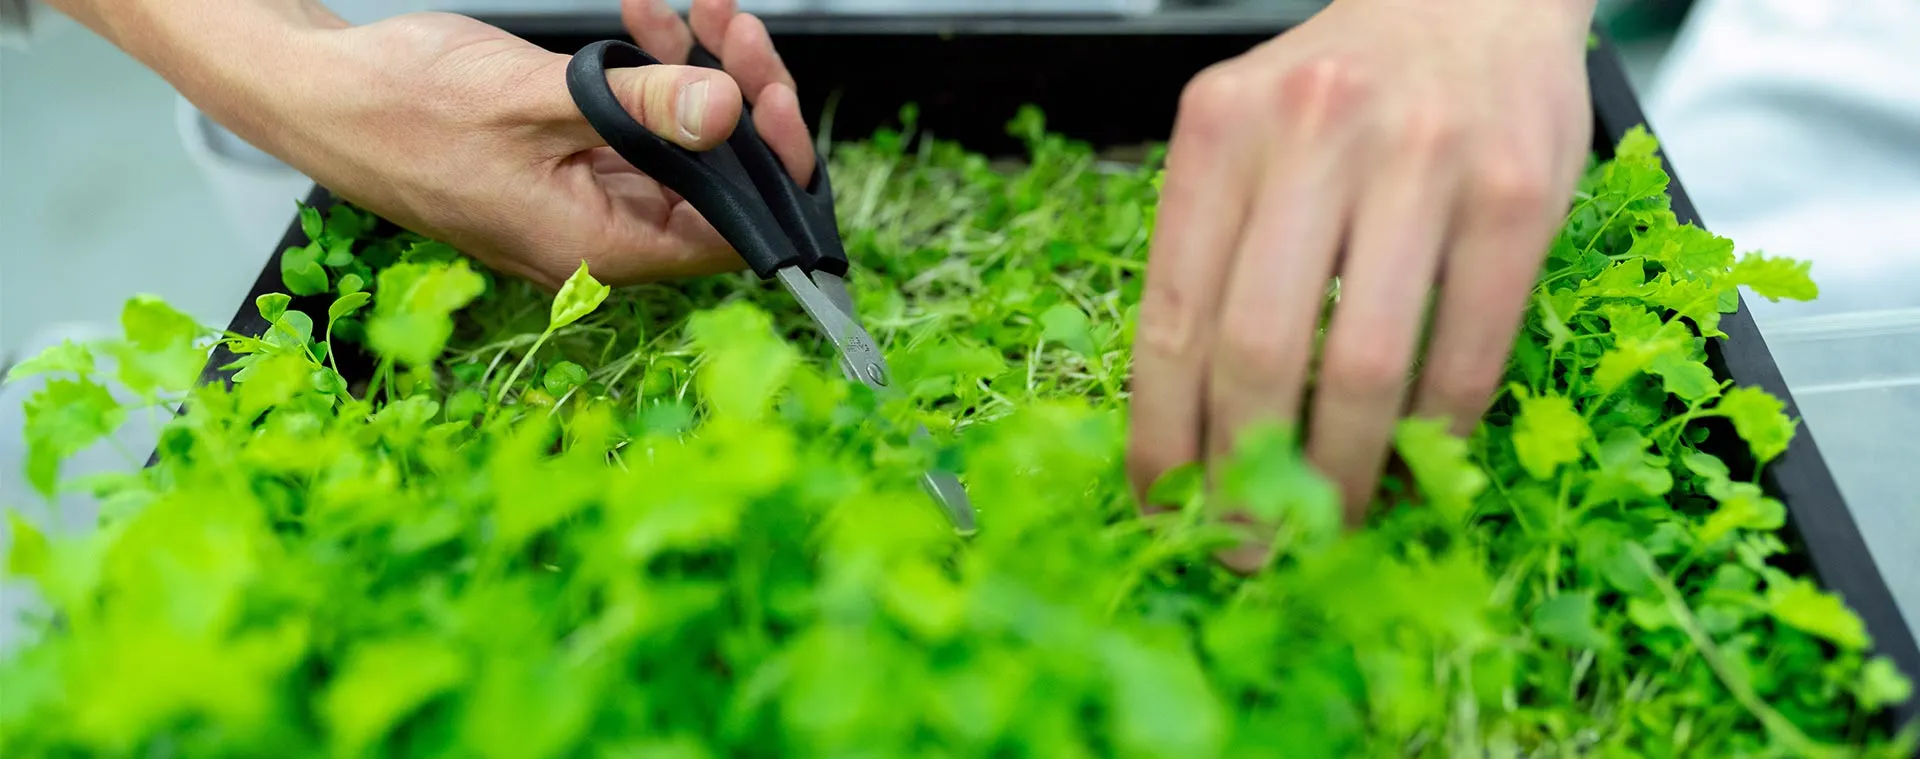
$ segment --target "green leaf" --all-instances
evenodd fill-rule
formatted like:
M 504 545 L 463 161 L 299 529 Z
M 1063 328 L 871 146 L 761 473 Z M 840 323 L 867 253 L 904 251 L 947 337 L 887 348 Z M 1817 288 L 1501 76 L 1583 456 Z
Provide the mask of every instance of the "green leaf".
M 1644 125 L 1636 124 L 1629 128 L 1616 143 L 1615 156 L 1619 158 L 1644 159 L 1656 157 L 1660 148 L 1658 142 Z
M 326 292 L 328 288 L 327 274 L 318 262 L 310 260 L 291 265 L 283 265 L 282 272 L 284 284 L 292 294 L 302 296 L 315 295 Z
M 310 376 L 312 389 L 316 392 L 328 395 L 335 395 L 344 394 L 347 389 L 347 383 L 344 377 L 332 368 L 323 366 L 314 368 Z
M 563 285 L 554 300 L 550 310 L 548 330 L 555 330 L 573 323 L 593 312 L 606 299 L 611 289 L 591 277 L 586 261 L 582 260 L 578 268 Z
M 1694 277 L 1715 277 L 1725 272 L 1734 262 L 1734 243 L 1691 224 L 1664 229 L 1665 241 L 1656 259 L 1669 269 Z
M 1077 307 L 1069 303 L 1059 303 L 1046 310 L 1039 318 L 1043 339 L 1062 344 L 1080 355 L 1091 358 L 1096 356 L 1097 351 L 1091 333 L 1091 324 L 1086 314 Z
M 1719 381 L 1702 360 L 1691 358 L 1678 351 L 1668 351 L 1653 358 L 1647 365 L 1647 371 L 1661 377 L 1663 389 L 1690 403 L 1695 403 L 1712 398 L 1719 393 Z
M 370 224 L 366 216 L 346 204 L 335 204 L 329 209 L 325 225 L 325 230 L 329 236 L 339 240 L 357 240 L 369 230 Z
M 1785 452 L 1798 425 L 1784 413 L 1784 402 L 1761 389 L 1749 387 L 1736 387 L 1727 391 L 1714 408 L 1714 412 L 1729 419 L 1737 432 L 1749 445 L 1757 462 L 1765 463 Z
M 303 234 L 308 240 L 317 242 L 322 238 L 323 230 L 323 223 L 321 215 L 317 208 L 301 203 L 298 207 L 300 226 Z
M 343 296 L 362 292 L 365 287 L 365 281 L 359 274 L 349 273 L 342 276 L 338 281 L 336 289 Z
M 312 339 L 312 319 L 303 312 L 291 311 L 283 314 L 261 338 L 263 343 L 297 352 L 304 351 Z
M 547 370 L 542 381 L 543 387 L 551 395 L 559 397 L 576 387 L 583 385 L 588 381 L 588 375 L 585 369 L 579 365 L 570 361 L 561 361 Z
M 1341 525 L 1342 511 L 1338 492 L 1332 483 L 1307 463 L 1291 431 L 1284 426 L 1265 424 L 1252 427 L 1243 432 L 1236 443 L 1232 458 L 1220 475 L 1220 495 L 1235 509 L 1245 509 L 1266 525 L 1284 525 L 1302 546 L 1321 548 L 1337 538 Z
M 485 412 L 485 396 L 478 391 L 468 387 L 456 393 L 447 402 L 445 407 L 446 417 L 452 421 L 467 421 Z
M 444 263 L 407 263 L 397 264 L 381 272 L 374 314 L 367 324 L 367 336 L 374 351 L 409 365 L 426 365 L 440 355 L 453 331 L 452 314 L 465 306 L 482 292 L 485 282 L 462 258 Z
M 67 339 L 58 344 L 44 349 L 39 353 L 11 367 L 6 376 L 9 381 L 40 374 L 63 372 L 84 376 L 94 372 L 94 359 L 91 351 L 83 344 Z
M 256 307 L 262 319 L 270 324 L 279 320 L 281 315 L 285 313 L 291 301 L 291 296 L 284 293 L 267 293 L 259 296 L 255 299 Z
M 190 317 L 174 309 L 156 296 L 140 295 L 129 299 L 122 311 L 121 318 L 125 341 L 109 347 L 118 363 L 119 379 L 133 392 L 145 395 L 158 391 L 173 392 L 183 391 L 194 385 L 207 359 L 207 349 L 196 344 L 206 332 Z
M 1114 708 L 1110 725 L 1123 756 L 1191 757 L 1215 755 L 1221 748 L 1227 728 L 1221 704 L 1208 685 L 1203 672 L 1188 651 L 1149 648 L 1115 636 L 1103 646 L 1103 661 L 1112 673 L 1114 684 Z
M 1809 275 L 1811 262 L 1784 258 L 1769 258 L 1758 252 L 1748 252 L 1732 267 L 1731 278 L 1734 284 L 1747 287 L 1757 294 L 1776 302 L 1783 298 L 1808 302 L 1818 297 L 1818 288 Z
M 43 495 L 52 497 L 62 462 L 111 434 L 124 422 L 126 412 L 104 386 L 83 378 L 75 380 L 52 378 L 28 399 L 24 406 L 24 434 L 28 447 L 28 481 Z
M 1597 457 L 1600 467 L 1594 474 L 1587 496 L 1591 501 L 1629 500 L 1661 497 L 1673 488 L 1673 477 L 1662 457 L 1647 451 L 1649 443 L 1639 431 L 1630 427 L 1618 427 L 1609 431 L 1600 444 Z
M 573 669 L 553 664 L 538 665 L 523 655 L 506 655 L 488 662 L 466 701 L 460 728 L 463 744 L 484 759 L 536 759 L 563 756 L 590 722 L 597 701 L 587 679 Z
M 1596 606 L 1593 591 L 1580 591 L 1561 594 L 1548 599 L 1535 607 L 1531 619 L 1534 631 L 1548 640 L 1577 649 L 1608 649 L 1611 640 L 1595 627 Z
M 6 514 L 11 543 L 7 556 L 6 571 L 8 575 L 16 577 L 36 577 L 49 569 L 51 560 L 49 539 L 15 510 L 9 509 Z
M 434 637 L 418 636 L 372 641 L 358 645 L 346 659 L 339 673 L 320 698 L 318 708 L 343 755 L 359 755 L 375 745 L 399 723 L 433 697 L 459 684 L 467 675 L 466 665 L 454 652 Z
M 1860 676 L 1854 687 L 1854 692 L 1862 707 L 1870 711 L 1904 703 L 1913 695 L 1913 682 L 1900 672 L 1892 660 L 1888 656 L 1880 655 L 1869 658 L 1862 667 Z
M 1591 430 L 1569 400 L 1560 396 L 1531 396 L 1521 388 L 1516 388 L 1519 405 L 1513 428 L 1513 444 L 1521 463 L 1533 478 L 1548 480 L 1559 466 L 1577 461 L 1581 458 L 1581 445 L 1591 437 Z
M 744 302 L 736 302 L 691 315 L 686 330 L 696 346 L 706 357 L 704 365 L 698 368 L 696 380 L 701 396 L 716 415 L 755 420 L 763 417 L 799 362 L 798 351 L 773 331 L 772 321 L 765 311 Z
M 243 416 L 250 417 L 291 400 L 295 394 L 311 388 L 311 371 L 315 366 L 303 357 L 295 354 L 284 353 L 266 356 L 249 366 L 245 378 L 235 375 L 237 407 Z
M 353 291 L 340 296 L 328 307 L 329 325 L 356 312 L 371 299 L 371 295 L 364 291 Z
M 1748 482 L 1712 481 L 1706 489 L 1708 495 L 1718 501 L 1717 506 L 1701 526 L 1699 531 L 1701 543 L 1712 545 L 1735 529 L 1766 531 L 1776 530 L 1785 524 L 1785 507 L 1777 501 L 1766 497 L 1758 486 Z
M 348 266 L 355 260 L 352 248 L 352 238 L 332 238 L 327 245 L 325 255 L 321 262 L 324 267 L 337 268 Z
M 1453 520 L 1464 519 L 1471 510 L 1474 499 L 1488 486 L 1489 478 L 1473 461 L 1466 441 L 1449 434 L 1444 420 L 1410 418 L 1400 421 L 1395 434 L 1395 448 L 1408 467 L 1420 489 L 1432 504 Z
M 137 295 L 130 299 L 122 310 L 121 321 L 126 339 L 141 351 L 159 351 L 190 344 L 203 335 L 204 331 L 194 319 L 170 306 L 158 297 L 149 295 Z
M 1863 622 L 1835 595 L 1822 591 L 1808 580 L 1794 580 L 1782 585 L 1775 585 L 1769 589 L 1767 600 L 1770 612 L 1775 619 L 1804 632 L 1821 637 L 1848 650 L 1858 651 L 1867 648 L 1871 642 Z

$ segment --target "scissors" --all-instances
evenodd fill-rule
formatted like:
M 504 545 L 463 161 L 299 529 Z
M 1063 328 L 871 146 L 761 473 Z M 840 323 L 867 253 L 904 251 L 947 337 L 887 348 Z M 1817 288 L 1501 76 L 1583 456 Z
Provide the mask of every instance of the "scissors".
M 633 119 L 615 96 L 607 80 L 607 69 L 656 65 L 660 62 L 636 46 L 617 39 L 588 44 L 571 58 L 566 74 L 570 94 L 588 122 L 617 154 L 644 173 L 682 196 L 710 222 L 762 280 L 773 279 L 789 292 L 837 350 L 843 373 L 881 394 L 894 392 L 884 356 L 857 316 L 845 282 L 850 267 L 837 226 L 825 159 L 817 160 L 808 189 L 799 185 L 758 135 L 746 104 L 729 141 L 708 151 L 690 151 L 657 136 Z M 975 514 L 964 489 L 955 475 L 935 468 L 924 473 L 920 482 L 962 536 L 976 532 Z M 720 68 L 719 60 L 698 45 L 689 59 L 698 66 Z M 913 432 L 917 440 L 931 437 L 923 424 Z

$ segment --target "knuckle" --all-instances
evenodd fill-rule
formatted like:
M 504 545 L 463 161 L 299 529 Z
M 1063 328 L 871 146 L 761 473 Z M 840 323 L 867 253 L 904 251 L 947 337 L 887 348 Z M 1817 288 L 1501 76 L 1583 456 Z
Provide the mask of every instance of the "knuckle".
M 1266 386 L 1275 382 L 1290 383 L 1302 373 L 1300 365 L 1304 360 L 1304 343 L 1292 331 L 1275 329 L 1270 317 L 1229 310 L 1219 326 L 1217 360 L 1225 379 L 1253 386 Z
M 1486 403 L 1503 376 L 1505 366 L 1499 361 L 1479 361 L 1453 367 L 1448 371 L 1433 376 L 1431 391 L 1435 406 L 1453 422 L 1462 422 L 1477 418 L 1484 411 Z
M 1190 358 L 1198 353 L 1196 301 L 1188 297 L 1177 283 L 1149 281 L 1145 289 L 1136 335 L 1137 351 L 1176 360 Z
M 1548 205 L 1552 194 L 1549 182 L 1549 173 L 1543 162 L 1502 154 L 1500 157 L 1482 162 L 1474 171 L 1472 181 L 1475 193 L 1481 202 L 1493 208 L 1509 208 L 1519 211 L 1533 211 Z
M 1367 339 L 1347 342 L 1330 347 L 1323 371 L 1323 377 L 1328 390 L 1359 398 L 1376 398 L 1397 392 L 1405 384 L 1405 359 L 1391 340 Z
M 1398 141 L 1404 150 L 1415 155 L 1432 157 L 1447 154 L 1456 148 L 1467 131 L 1464 119 L 1458 114 L 1458 108 L 1438 99 L 1430 99 L 1406 108 L 1396 128 Z
M 1180 94 L 1178 109 L 1181 133 L 1204 142 L 1214 142 L 1224 135 L 1241 116 L 1246 106 L 1247 98 L 1255 89 L 1249 82 L 1249 75 L 1239 66 L 1230 62 L 1213 65 L 1203 70 L 1189 81 Z
M 1333 55 L 1323 55 L 1306 60 L 1289 68 L 1278 77 L 1274 101 L 1279 117 L 1285 122 L 1307 127 L 1335 125 L 1344 122 L 1370 91 L 1364 69 L 1349 58 Z

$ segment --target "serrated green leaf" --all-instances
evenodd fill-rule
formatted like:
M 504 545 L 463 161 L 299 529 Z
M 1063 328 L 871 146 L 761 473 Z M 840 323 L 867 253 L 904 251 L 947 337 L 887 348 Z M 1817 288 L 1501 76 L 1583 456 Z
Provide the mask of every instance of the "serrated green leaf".
M 1819 589 L 1809 581 L 1797 580 L 1782 586 L 1769 588 L 1768 599 L 1769 609 L 1774 618 L 1801 631 L 1818 636 L 1850 650 L 1861 650 L 1869 646 L 1871 641 L 1863 623 L 1837 596 Z
M 1453 520 L 1463 519 L 1468 515 L 1474 500 L 1488 485 L 1488 476 L 1472 461 L 1467 442 L 1450 434 L 1444 421 L 1429 419 L 1407 419 L 1400 422 L 1395 434 L 1395 449 L 1406 463 L 1420 489 L 1431 503 Z
M 1747 287 L 1757 294 L 1776 302 L 1783 298 L 1808 302 L 1818 297 L 1818 288 L 1811 278 L 1809 261 L 1767 257 L 1757 252 L 1748 252 L 1732 267 L 1731 278 L 1735 284 Z
M 6 375 L 8 382 L 35 375 L 62 372 L 84 376 L 94 372 L 94 360 L 92 351 L 84 344 L 67 339 L 9 368 Z
M 1749 387 L 1737 387 L 1727 391 L 1715 406 L 1714 411 L 1730 420 L 1738 433 L 1748 444 L 1757 460 L 1764 463 L 1785 452 L 1798 425 L 1784 413 L 1784 403 L 1765 391 Z
M 126 412 L 104 386 L 86 379 L 52 378 L 32 395 L 24 405 L 24 435 L 28 448 L 28 479 L 42 495 L 52 496 L 56 484 L 60 461 L 111 435 L 124 421 Z

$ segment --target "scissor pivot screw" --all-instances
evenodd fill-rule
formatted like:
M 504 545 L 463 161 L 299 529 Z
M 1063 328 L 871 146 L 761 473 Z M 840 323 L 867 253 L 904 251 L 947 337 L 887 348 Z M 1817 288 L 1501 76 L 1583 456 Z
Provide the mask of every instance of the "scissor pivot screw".
M 888 379 L 885 371 L 881 366 L 876 363 L 868 363 L 866 370 L 866 375 L 869 380 L 878 385 L 884 386 L 888 384 Z

